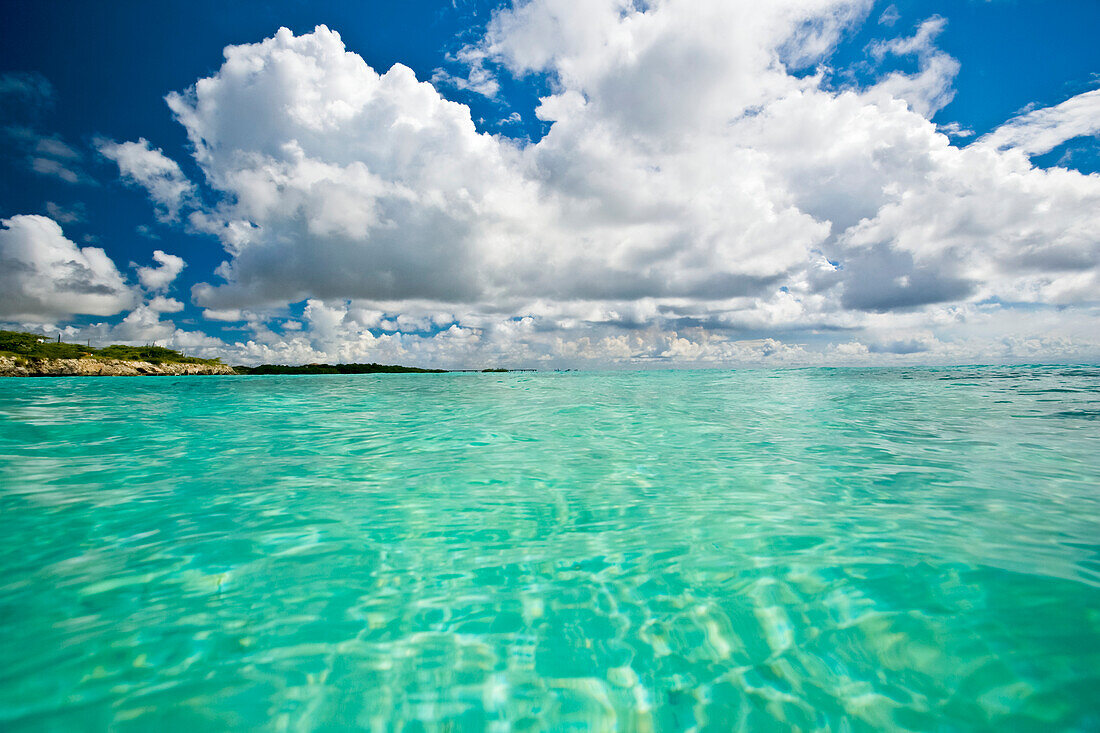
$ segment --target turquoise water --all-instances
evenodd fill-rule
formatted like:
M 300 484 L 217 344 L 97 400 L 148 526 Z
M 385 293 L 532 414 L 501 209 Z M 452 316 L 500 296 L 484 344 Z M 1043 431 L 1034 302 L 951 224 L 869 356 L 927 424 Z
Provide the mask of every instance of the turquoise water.
M 1100 367 L 989 367 L 921 369 L 0 380 L 0 729 L 7 731 L 656 730 L 1098 730 L 1100 721 Z

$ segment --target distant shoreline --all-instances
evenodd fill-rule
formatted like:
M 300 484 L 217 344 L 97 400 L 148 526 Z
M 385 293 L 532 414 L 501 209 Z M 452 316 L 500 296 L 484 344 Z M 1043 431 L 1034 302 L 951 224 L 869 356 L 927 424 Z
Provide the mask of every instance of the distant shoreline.
M 231 366 L 210 362 L 167 362 L 115 359 L 96 357 L 69 358 L 31 357 L 0 354 L 0 377 L 125 376 L 224 376 L 397 374 L 410 374 L 534 372 L 534 369 L 505 369 L 501 368 L 456 370 L 431 369 L 379 364 L 313 364 L 294 366 L 285 365 Z
M 532 369 L 514 369 L 496 368 L 474 369 L 434 369 L 370 363 L 322 364 L 288 365 L 263 364 L 255 367 L 237 366 L 233 367 L 237 375 L 307 375 L 415 373 L 432 374 L 455 373 L 494 373 L 517 372 L 533 372 L 538 370 Z
M 511 369 L 496 368 L 453 370 L 410 367 L 372 363 L 284 365 L 274 364 L 232 367 L 222 363 L 220 359 L 206 359 L 188 356 L 176 350 L 154 345 L 139 346 L 113 345 L 103 347 L 61 342 L 59 334 L 57 342 L 36 333 L 0 330 L 0 376 L 21 377 L 80 376 L 194 376 L 365 374 L 537 371 L 533 369 Z

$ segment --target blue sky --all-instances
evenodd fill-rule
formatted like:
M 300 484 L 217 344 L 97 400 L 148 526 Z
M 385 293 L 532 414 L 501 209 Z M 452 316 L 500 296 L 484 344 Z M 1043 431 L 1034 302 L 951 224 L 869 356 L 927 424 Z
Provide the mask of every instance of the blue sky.
M 522 365 L 613 364 L 833 363 L 848 360 L 1059 360 L 1095 357 L 1096 243 L 1070 234 L 1087 230 L 1100 162 L 1088 93 L 1098 87 L 1100 4 L 1089 1 L 819 2 L 791 3 L 779 20 L 715 10 L 716 36 L 698 30 L 690 3 L 575 3 L 539 0 L 521 4 L 465 2 L 57 3 L 8 3 L 0 29 L 0 126 L 0 217 L 50 216 L 74 247 L 102 247 L 128 291 L 112 306 L 6 307 L 0 318 L 11 326 L 65 331 L 73 337 L 162 342 L 235 360 L 400 360 L 459 366 L 488 361 Z M 504 271 L 529 284 L 510 287 L 489 265 L 544 235 L 507 221 L 491 231 L 450 211 L 438 230 L 425 228 L 423 211 L 313 241 L 287 232 L 318 218 L 305 207 L 296 219 L 273 217 L 241 256 L 216 224 L 196 225 L 242 214 L 223 208 L 242 193 L 212 180 L 233 174 L 228 160 L 203 162 L 164 97 L 220 73 L 225 47 L 260 43 L 284 26 L 300 39 L 322 25 L 339 34 L 339 42 L 379 75 L 401 63 L 445 99 L 465 106 L 476 130 L 469 140 L 453 120 L 423 145 L 426 166 L 485 135 L 499 142 L 485 171 L 502 165 L 500 190 L 482 190 L 474 210 L 541 185 L 512 211 L 552 200 L 556 208 L 518 214 L 517 220 L 569 222 Z M 936 253 L 890 218 L 910 182 L 900 171 L 942 163 L 934 149 L 908 149 L 879 131 L 931 119 L 960 151 L 1030 110 L 1050 109 L 1079 98 L 1077 133 L 1027 157 L 1030 179 L 998 197 L 1030 196 L 1024 205 L 1057 212 L 1035 226 L 977 232 L 967 245 L 948 232 Z M 822 110 L 844 94 L 858 94 L 885 115 L 860 146 L 898 157 L 898 173 L 861 178 L 862 163 L 825 156 L 800 171 L 781 161 L 792 146 L 749 123 L 753 114 L 786 122 L 809 112 L 790 101 L 802 78 L 815 76 Z M 775 69 L 737 68 L 775 52 L 785 63 L 782 80 L 762 85 L 743 108 L 710 105 L 688 120 L 643 98 L 647 84 L 659 95 L 662 72 L 611 56 L 615 42 L 588 44 L 584 16 L 607 4 L 607 38 L 624 38 L 647 22 L 655 31 L 629 38 L 629 54 L 664 60 L 702 100 L 713 90 L 739 90 Z M 160 221 L 143 185 L 102 152 L 105 143 L 143 140 L 177 166 L 193 191 L 176 220 Z M 620 192 L 576 183 L 623 160 L 623 175 L 683 168 L 683 177 L 639 179 Z M 156 249 L 187 262 L 169 285 L 144 288 L 134 266 L 151 266 Z M 651 154 L 691 135 L 713 139 L 714 149 L 679 158 Z M 822 191 L 801 191 L 799 182 L 827 165 L 854 174 Z M 790 34 L 806 23 L 832 33 L 824 47 L 790 49 Z M 301 276 L 266 262 L 307 254 L 329 263 Z M 985 240 L 1010 248 L 983 256 L 1002 263 L 1027 250 L 1028 262 L 1011 271 L 976 261 Z M 352 162 L 359 133 L 347 127 L 349 149 L 306 150 L 313 160 Z M 575 99 L 588 100 L 585 114 L 536 112 L 543 98 Z M 31 301 L 35 283 L 0 276 L 0 298 Z M 261 131 L 274 123 L 227 98 L 218 98 L 225 111 Z M 723 142 L 701 115 L 720 113 L 746 127 Z M 690 208 L 718 185 L 728 205 L 712 228 L 714 213 Z M 650 207 L 648 192 L 683 193 L 661 216 L 627 211 Z M 619 147 L 573 155 L 612 126 L 622 135 Z M 195 286 L 225 284 L 215 267 L 232 260 L 231 287 L 196 296 Z M 379 243 L 379 230 L 403 225 L 423 238 Z M 737 27 L 757 23 L 777 33 L 773 42 L 740 36 Z M 757 185 L 785 192 L 766 204 L 738 196 Z M 121 329 L 124 319 L 159 297 L 177 302 L 181 310 L 142 311 Z M 464 181 L 441 184 L 419 171 L 415 180 L 448 193 L 472 190 Z M 457 230 L 470 238 L 455 249 L 422 249 Z M 799 251 L 766 263 L 758 255 L 794 241 Z M 372 169 L 389 184 L 415 187 L 406 173 Z M 334 197 L 363 195 L 348 180 L 333 178 Z M 909 106 L 908 118 L 886 121 L 890 98 Z M 790 231 L 778 244 L 750 235 L 757 228 Z M 1060 167 L 1077 177 L 1046 184 L 1041 171 Z M 555 275 L 518 273 L 542 256 Z M 453 253 L 463 276 L 433 269 Z M 823 258 L 841 275 L 820 275 L 814 257 Z M 617 115 L 640 98 L 638 113 L 623 124 Z M 397 274 L 365 272 L 375 262 L 389 262 Z M 868 189 L 888 197 L 865 212 Z M 790 221 L 753 219 L 781 208 Z M 700 158 L 713 163 L 701 174 L 687 170 Z M 1037 254 L 1035 239 L 1062 243 Z M 1016 169 L 997 182 L 1009 186 L 1024 173 Z M 92 289 L 115 288 L 109 272 Z M 78 303 L 76 296 L 56 290 L 54 300 Z M 479 70 L 494 88 L 475 90 Z M 1054 321 L 1066 329 L 1045 345 Z M 697 80 L 688 57 L 704 59 Z M 344 276 L 338 258 L 363 277 Z M 661 128 L 629 125 L 660 118 Z M 883 278 L 902 284 L 880 293 Z M 961 180 L 958 187 L 994 185 Z

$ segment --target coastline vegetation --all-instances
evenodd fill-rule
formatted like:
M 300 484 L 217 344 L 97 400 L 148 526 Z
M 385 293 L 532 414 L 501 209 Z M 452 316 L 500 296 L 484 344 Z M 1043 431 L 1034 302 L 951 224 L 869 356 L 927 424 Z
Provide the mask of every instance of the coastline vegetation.
M 139 346 L 113 345 L 99 348 L 86 345 L 53 341 L 39 334 L 0 330 L 0 354 L 26 360 L 39 359 L 79 359 L 84 358 L 132 361 L 142 361 L 154 364 L 182 363 L 216 365 L 222 364 L 221 359 L 205 359 L 187 356 L 176 350 L 153 345 Z

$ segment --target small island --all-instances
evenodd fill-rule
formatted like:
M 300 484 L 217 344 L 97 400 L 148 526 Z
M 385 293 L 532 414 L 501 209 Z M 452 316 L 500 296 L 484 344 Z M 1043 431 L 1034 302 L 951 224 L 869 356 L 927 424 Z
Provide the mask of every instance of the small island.
M 98 348 L 89 345 L 53 341 L 39 334 L 0 330 L 0 376 L 28 377 L 35 376 L 179 376 L 202 375 L 272 375 L 387 374 L 402 373 L 435 374 L 455 371 L 482 372 L 535 371 L 492 368 L 477 370 L 442 370 L 371 363 L 286 365 L 230 366 L 217 359 L 204 359 L 185 355 L 178 351 L 153 345 L 141 346 L 115 345 Z

